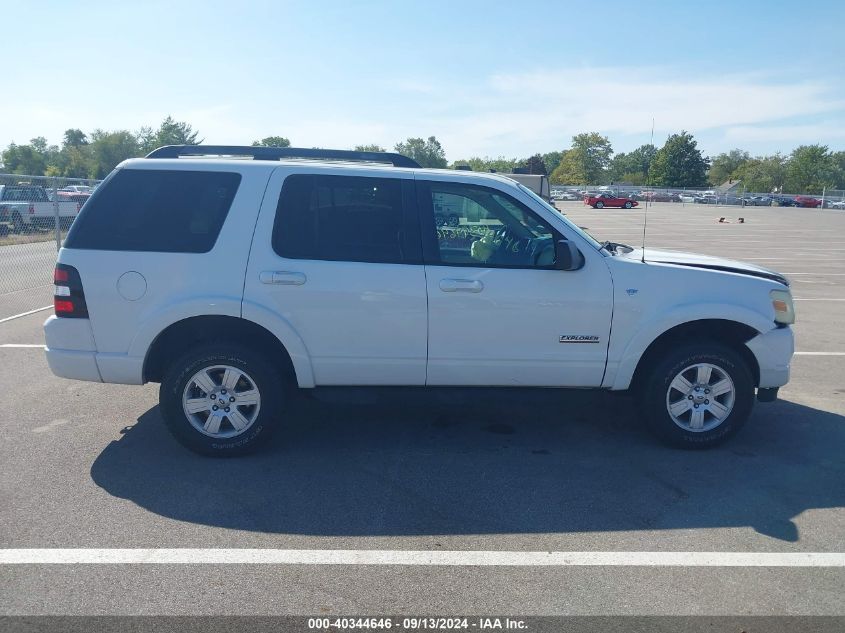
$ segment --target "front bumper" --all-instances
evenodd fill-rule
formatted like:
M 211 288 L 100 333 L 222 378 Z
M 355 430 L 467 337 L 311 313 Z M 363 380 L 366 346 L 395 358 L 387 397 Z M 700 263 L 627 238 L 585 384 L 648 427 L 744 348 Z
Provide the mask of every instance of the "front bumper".
M 794 336 L 791 327 L 779 327 L 758 335 L 747 342 L 746 345 L 756 358 L 759 369 L 759 389 L 766 389 L 780 387 L 788 383 L 790 375 L 790 364 L 794 351 Z

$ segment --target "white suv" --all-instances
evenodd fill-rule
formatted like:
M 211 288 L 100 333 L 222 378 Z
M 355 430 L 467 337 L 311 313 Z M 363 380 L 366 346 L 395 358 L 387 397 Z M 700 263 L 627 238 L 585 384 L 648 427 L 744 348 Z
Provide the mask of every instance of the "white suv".
M 755 398 L 768 402 L 788 380 L 793 346 L 793 305 L 786 278 L 757 266 L 709 257 L 597 242 L 524 186 L 499 175 L 422 168 L 400 155 L 338 151 L 208 146 L 172 146 L 120 164 L 84 206 L 59 254 L 55 274 L 55 314 L 46 321 L 47 360 L 56 376 L 131 385 L 159 381 L 161 414 L 177 440 L 201 454 L 240 454 L 261 445 L 284 420 L 291 385 L 307 390 L 326 386 L 428 386 L 561 387 L 632 390 L 650 427 L 665 441 L 688 448 L 710 446 L 734 433 L 747 420 Z M 457 223 L 436 223 L 437 215 L 457 216 Z

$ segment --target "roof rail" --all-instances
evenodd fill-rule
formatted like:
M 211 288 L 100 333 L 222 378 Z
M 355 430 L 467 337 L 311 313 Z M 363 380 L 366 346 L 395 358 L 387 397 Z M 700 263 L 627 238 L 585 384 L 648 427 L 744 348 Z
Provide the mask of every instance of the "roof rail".
M 184 156 L 239 156 L 250 157 L 256 160 L 276 160 L 288 158 L 324 159 L 342 161 L 360 161 L 382 163 L 389 163 L 396 167 L 411 168 L 420 168 L 419 164 L 411 158 L 395 153 L 327 149 L 255 146 L 201 145 L 171 145 L 161 147 L 148 154 L 145 158 L 178 158 Z

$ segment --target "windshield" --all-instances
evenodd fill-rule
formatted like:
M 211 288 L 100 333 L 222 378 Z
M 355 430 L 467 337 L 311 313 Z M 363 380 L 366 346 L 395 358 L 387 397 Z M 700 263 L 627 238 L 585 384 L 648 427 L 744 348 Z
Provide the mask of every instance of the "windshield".
M 585 239 L 598 250 L 598 249 L 602 249 L 602 244 L 599 242 L 583 229 L 576 225 L 563 215 L 556 208 L 552 206 L 530 189 L 521 184 L 517 183 L 517 186 L 545 207 L 552 210 L 566 225 Z

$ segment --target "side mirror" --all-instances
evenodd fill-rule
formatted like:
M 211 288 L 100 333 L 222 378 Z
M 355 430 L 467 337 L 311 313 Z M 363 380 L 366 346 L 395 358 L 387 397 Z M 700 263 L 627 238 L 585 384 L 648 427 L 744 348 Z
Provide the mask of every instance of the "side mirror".
M 555 268 L 559 270 L 571 271 L 578 270 L 584 266 L 585 261 L 583 256 L 572 241 L 563 239 L 556 242 L 555 247 Z

